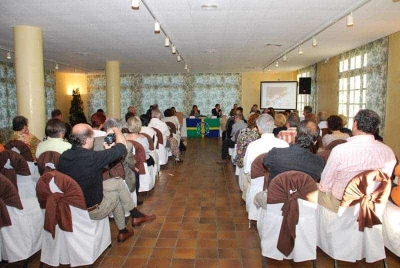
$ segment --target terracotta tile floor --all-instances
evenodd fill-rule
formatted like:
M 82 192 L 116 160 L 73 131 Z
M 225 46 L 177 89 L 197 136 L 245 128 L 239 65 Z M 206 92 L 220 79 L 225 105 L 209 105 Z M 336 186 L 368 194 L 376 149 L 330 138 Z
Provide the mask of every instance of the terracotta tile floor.
M 162 176 L 157 182 L 154 190 L 145 198 L 145 202 L 139 209 L 145 213 L 156 213 L 157 219 L 153 222 L 134 228 L 135 236 L 122 243 L 116 243 L 117 230 L 115 224 L 111 221 L 112 237 L 112 247 L 106 250 L 96 262 L 93 267 L 203 267 L 210 268 L 215 267 L 226 268 L 247 267 L 252 268 L 263 267 L 258 234 L 254 228 L 249 229 L 245 208 L 240 205 L 241 197 L 232 164 L 220 165 L 214 162 L 220 158 L 221 142 L 216 139 L 203 139 L 188 139 L 188 150 L 183 157 L 185 163 L 174 165 L 171 160 L 167 166 L 162 168 Z M 288 261 L 278 261 L 267 259 L 268 267 L 312 267 L 311 262 L 295 263 Z M 332 259 L 318 249 L 317 267 L 333 267 Z M 382 263 L 367 264 L 363 261 L 355 263 L 349 263 L 339 262 L 339 267 L 383 267 Z M 390 267 L 400 267 L 400 258 L 387 251 L 387 260 Z M 30 261 L 30 267 L 39 267 L 39 254 L 35 254 Z

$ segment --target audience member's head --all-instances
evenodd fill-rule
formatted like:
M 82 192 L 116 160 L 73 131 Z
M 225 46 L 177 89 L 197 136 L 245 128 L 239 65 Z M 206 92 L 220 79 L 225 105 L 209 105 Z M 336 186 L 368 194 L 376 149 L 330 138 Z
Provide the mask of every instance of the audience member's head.
M 148 126 L 149 122 L 150 122 L 151 118 L 150 116 L 146 114 L 142 114 L 140 117 L 141 123 L 142 121 L 142 126 Z
M 52 118 L 56 118 L 60 120 L 62 120 L 62 114 L 61 110 L 57 109 L 53 110 L 51 114 Z
M 13 118 L 12 126 L 14 131 L 21 131 L 28 127 L 28 119 L 26 117 L 22 116 L 17 116 Z
M 342 119 L 343 124 L 343 128 L 344 127 L 347 125 L 348 121 L 347 117 L 342 114 L 337 115 Z
M 103 113 L 99 112 L 95 112 L 91 117 L 91 124 L 93 129 L 100 129 L 106 120 L 106 116 Z
M 360 132 L 361 132 L 374 135 L 376 133 L 381 121 L 379 115 L 375 112 L 371 110 L 367 109 L 362 109 L 356 114 L 354 118 L 353 131 L 354 135 L 356 135 Z
M 299 125 L 300 121 L 300 119 L 297 113 L 290 113 L 286 120 L 286 125 L 288 128 L 291 127 L 297 127 Z
M 133 106 L 129 106 L 128 109 L 128 113 L 132 113 L 136 115 L 136 108 Z
M 268 133 L 272 133 L 273 130 L 275 126 L 274 125 L 274 119 L 268 114 L 261 114 L 256 121 L 257 126 L 260 133 L 263 134 Z
M 139 133 L 142 127 L 141 119 L 135 116 L 128 119 L 127 123 L 129 132 L 131 133 L 135 133 L 135 134 Z
M 307 113 L 306 115 L 305 113 L 305 120 L 311 121 L 315 123 L 317 123 L 317 116 L 315 114 L 311 113 Z
M 308 114 L 312 113 L 312 107 L 310 106 L 304 106 L 303 113 L 304 116 Z
M 103 109 L 99 109 L 95 112 L 97 113 L 101 113 L 105 115 L 105 113 Z
M 135 114 L 131 112 L 129 112 L 125 114 L 125 122 L 127 122 L 129 118 L 135 116 Z
M 330 115 L 327 120 L 328 128 L 332 131 L 337 130 L 341 130 L 343 127 L 343 122 L 341 118 L 337 115 Z
M 257 104 L 253 104 L 253 106 L 251 108 L 250 113 L 254 113 L 258 111 L 258 105 Z
M 157 109 L 153 109 L 151 113 L 151 117 L 154 118 L 160 119 L 161 121 L 161 114 L 159 110 Z
M 239 113 L 243 115 L 243 108 L 239 106 L 239 107 L 236 108 L 236 112 L 239 111 L 241 112 Z
M 238 106 L 238 104 L 236 103 L 234 104 L 233 105 L 233 109 L 236 110 Z
M 320 111 L 317 115 L 317 117 L 318 123 L 322 121 L 326 121 L 327 119 L 327 113 L 324 111 Z
M 220 109 L 220 104 L 216 104 L 215 107 L 216 109 Z
M 51 118 L 53 119 L 48 120 L 46 124 L 45 130 L 46 136 L 53 138 L 63 138 L 67 130 L 66 124 L 59 119 L 55 118 Z
M 119 121 L 114 118 L 108 118 L 105 122 L 103 126 L 104 131 L 106 131 L 106 132 L 110 129 L 115 127 L 120 129 L 121 127 L 121 125 Z
M 317 140 L 320 132 L 318 125 L 314 122 L 306 120 L 302 120 L 299 124 L 297 128 L 296 140 L 296 144 L 298 144 L 303 148 L 309 149 Z
M 172 107 L 170 108 L 174 116 L 176 114 L 176 110 L 175 107 Z
M 268 107 L 267 110 L 267 115 L 268 113 L 271 117 L 275 118 L 275 111 L 273 107 Z
M 285 126 L 286 122 L 286 118 L 283 114 L 279 113 L 277 113 L 276 115 L 275 113 L 274 123 L 276 127 L 281 127 Z
M 164 112 L 164 117 L 172 117 L 173 115 L 173 113 L 171 109 L 166 109 Z
M 197 105 L 193 105 L 192 109 L 193 111 L 197 111 L 198 109 Z
M 247 124 L 249 129 L 253 129 L 257 127 L 257 123 L 256 122 L 260 115 L 261 114 L 256 113 L 255 114 L 251 114 L 248 118 L 247 120 Z
M 79 147 L 84 147 L 88 149 L 90 149 L 93 147 L 94 135 L 93 129 L 88 125 L 87 124 L 79 123 L 81 124 L 77 124 L 72 128 L 72 132 L 70 136 L 70 141 L 72 145 Z

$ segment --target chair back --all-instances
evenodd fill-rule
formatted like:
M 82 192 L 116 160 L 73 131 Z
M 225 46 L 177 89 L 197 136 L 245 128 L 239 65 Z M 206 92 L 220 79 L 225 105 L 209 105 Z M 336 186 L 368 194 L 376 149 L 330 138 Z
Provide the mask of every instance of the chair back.
M 264 177 L 264 183 L 263 190 L 266 190 L 268 187 L 269 170 L 265 167 L 263 163 L 263 159 L 268 155 L 268 153 L 264 153 L 254 158 L 256 159 L 252 162 L 250 172 L 251 179 L 254 179 L 260 177 Z
M 11 150 L 7 150 L 3 152 L 0 152 L 0 174 L 2 174 L 6 176 L 16 187 L 18 187 L 17 182 L 17 175 L 19 175 L 26 176 L 31 175 L 27 161 L 25 160 L 23 156 Z
M 39 168 L 39 174 L 42 175 L 46 172 L 53 170 L 55 170 L 58 164 L 60 156 L 60 153 L 53 151 L 46 151 L 41 154 L 37 160 L 38 170 Z
M 6 177 L 4 175 L 0 174 L 0 215 L 1 213 L 0 222 L 0 228 L 12 225 L 12 224 L 9 213 L 8 212 L 7 206 L 9 206 L 17 208 L 21 210 L 23 209 L 23 208 L 20 197 L 19 196 L 17 187 Z
M 328 128 L 322 128 L 321 131 L 322 135 L 321 133 L 321 137 L 323 137 L 327 134 L 332 134 L 331 130 Z
M 306 200 L 313 203 L 317 203 L 318 199 L 318 187 L 314 180 L 309 175 L 299 171 L 287 171 L 276 176 L 270 183 L 268 189 L 267 204 L 273 204 L 284 203 L 281 210 L 283 218 L 277 245 L 278 250 L 287 256 L 291 253 L 294 247 L 296 235 L 296 228 L 299 218 L 299 210 L 298 199 Z
M 154 143 L 152 137 L 146 133 L 139 133 L 142 135 L 147 138 L 149 145 L 149 149 L 150 151 L 154 151 Z
M 23 142 L 19 140 L 11 140 L 5 144 L 5 149 L 8 150 L 12 150 L 23 156 L 26 161 L 33 162 L 33 157 L 29 147 Z
M 170 131 L 170 137 L 173 137 L 173 134 L 176 134 L 176 128 L 175 124 L 174 124 L 171 122 L 165 122 L 168 127 Z
M 365 227 L 371 228 L 375 225 L 381 224 L 381 218 L 382 214 L 376 211 L 376 204 L 386 204 L 390 194 L 391 184 L 388 176 L 380 170 L 367 170 L 355 176 L 348 184 L 345 189 L 340 206 L 343 207 L 350 207 L 359 204 L 360 208 L 358 214 L 358 223 L 359 231 L 364 231 Z
M 135 162 L 136 160 L 135 167 L 139 169 L 139 174 L 145 174 L 145 169 L 144 165 L 146 162 L 146 158 L 145 151 L 143 147 L 139 142 L 131 140 L 126 141 L 129 142 L 133 145 L 133 151 Z
M 152 127 L 156 132 L 156 134 L 158 141 L 156 148 L 157 149 L 159 149 L 159 144 L 164 144 L 164 141 L 163 136 L 160 130 L 156 128 Z
M 183 124 L 183 113 L 181 112 L 176 112 L 175 115 L 178 119 L 179 122 L 182 127 Z
M 333 148 L 340 144 L 347 142 L 348 141 L 341 139 L 337 139 L 339 140 L 335 140 L 328 144 L 323 151 L 317 153 L 322 159 L 323 157 L 324 162 L 327 163 L 328 159 Z

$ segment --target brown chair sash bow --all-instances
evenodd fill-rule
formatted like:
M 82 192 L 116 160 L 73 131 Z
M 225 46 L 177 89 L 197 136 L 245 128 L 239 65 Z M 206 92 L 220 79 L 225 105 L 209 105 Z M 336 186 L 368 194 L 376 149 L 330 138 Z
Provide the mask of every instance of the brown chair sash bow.
M 8 142 L 5 145 L 5 149 L 10 150 L 15 147 L 17 149 L 18 149 L 20 155 L 22 155 L 26 161 L 33 162 L 33 157 L 29 147 L 23 142 L 19 140 L 12 140 Z
M 0 228 L 12 225 L 12 223 L 6 206 L 11 206 L 19 209 L 22 210 L 23 208 L 16 186 L 7 178 L 4 175 L 0 174 Z
M 348 207 L 353 206 L 359 203 L 360 207 L 358 218 L 359 231 L 364 231 L 365 227 L 371 228 L 375 225 L 381 224 L 381 222 L 375 211 L 375 203 L 386 203 L 390 194 L 391 185 L 388 176 L 380 170 L 370 171 L 365 171 L 357 175 L 350 181 L 345 189 L 343 197 L 340 206 Z M 375 182 L 381 182 L 373 193 L 369 194 L 367 192 L 367 188 L 369 184 Z
M 41 154 L 37 160 L 39 174 L 42 175 L 46 172 L 53 170 L 53 168 L 51 168 L 47 165 L 45 164 L 51 163 L 55 165 L 53 166 L 57 166 L 59 161 L 60 155 L 60 153 L 53 151 L 46 151 Z
M 263 190 L 265 190 L 268 188 L 268 184 L 269 180 L 268 181 L 269 176 L 269 172 L 267 168 L 265 167 L 263 163 L 263 159 L 269 154 L 265 153 L 256 157 L 254 161 L 252 162 L 251 167 L 251 179 L 257 178 L 263 176 L 264 178 L 264 183 Z
M 296 171 L 288 171 L 278 175 L 271 181 L 268 189 L 267 204 L 271 204 L 284 203 L 281 209 L 283 218 L 277 245 L 278 250 L 287 256 L 291 253 L 294 247 L 294 243 L 296 236 L 296 228 L 299 218 L 299 208 L 297 200 L 300 198 L 311 202 L 316 203 L 318 199 L 318 187 L 312 177 L 302 172 Z
M 159 144 L 164 144 L 163 137 L 163 136 L 160 130 L 156 128 L 152 127 L 156 132 L 156 134 L 158 141 L 156 148 L 157 149 L 159 148 Z
M 140 143 L 136 141 L 128 140 L 128 142 L 132 143 L 133 146 L 135 150 L 134 157 L 134 158 L 136 162 L 135 167 L 139 170 L 139 174 L 145 174 L 145 170 L 144 163 L 146 163 L 146 158 L 145 151 L 143 147 Z
M 119 159 L 109 164 L 108 167 L 103 169 L 103 174 L 102 172 L 103 180 L 104 180 L 118 177 L 124 179 L 125 177 L 125 173 L 123 165 L 121 161 L 123 160 L 121 159 Z
M 23 156 L 11 150 L 7 150 L 3 152 L 0 152 L 0 174 L 2 174 L 6 176 L 17 188 L 18 190 L 17 183 L 17 175 L 27 176 L 31 174 L 29 168 L 27 161 L 25 160 Z
M 139 133 L 142 135 L 147 138 L 149 145 L 149 149 L 150 151 L 154 151 L 154 142 L 150 135 L 149 135 L 146 133 Z
M 170 122 L 165 122 L 168 127 L 170 131 L 170 137 L 173 137 L 173 134 L 176 134 L 176 127 L 174 123 Z
M 55 238 L 55 228 L 58 223 L 60 229 L 70 232 L 73 232 L 71 211 L 69 205 L 82 209 L 86 209 L 85 199 L 84 198 L 83 193 L 79 185 L 73 179 L 66 175 L 55 170 L 43 174 L 37 183 L 36 189 L 39 202 L 41 208 L 46 210 L 45 215 L 44 229 L 51 233 L 52 237 Z M 52 193 L 49 184 L 54 177 L 54 182 L 63 193 Z

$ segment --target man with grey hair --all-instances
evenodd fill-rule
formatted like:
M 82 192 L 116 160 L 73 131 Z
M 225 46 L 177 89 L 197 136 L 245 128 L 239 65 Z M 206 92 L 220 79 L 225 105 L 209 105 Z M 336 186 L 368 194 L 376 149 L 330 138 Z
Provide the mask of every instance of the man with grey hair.
M 166 123 L 162 121 L 161 122 L 162 115 L 161 117 L 161 112 L 157 109 L 153 109 L 151 112 L 151 116 L 152 118 L 149 123 L 148 125 L 149 127 L 153 127 L 159 130 L 162 134 L 164 138 L 170 136 L 170 132 L 168 127 Z
M 290 146 L 286 141 L 276 138 L 273 133 L 274 125 L 274 119 L 268 114 L 263 114 L 259 116 L 256 122 L 259 131 L 261 135 L 261 138 L 252 142 L 248 145 L 244 159 L 244 173 L 250 174 L 251 169 L 251 165 L 255 158 L 261 154 L 269 152 L 273 147 L 284 148 Z

